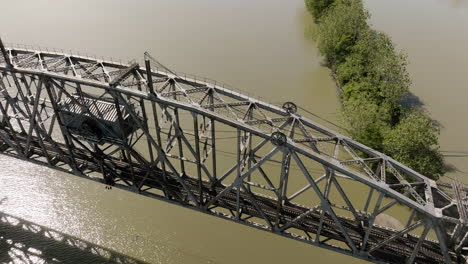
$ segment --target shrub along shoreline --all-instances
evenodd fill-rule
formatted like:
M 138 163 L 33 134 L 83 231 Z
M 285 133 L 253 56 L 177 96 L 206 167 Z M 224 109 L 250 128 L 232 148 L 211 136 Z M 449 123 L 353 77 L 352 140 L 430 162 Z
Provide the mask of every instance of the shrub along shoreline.
M 396 49 L 389 36 L 382 32 L 372 29 L 368 23 L 369 13 L 363 6 L 362 0 L 305 0 L 306 7 L 318 25 L 317 38 L 319 51 L 324 58 L 326 64 L 332 71 L 336 82 L 342 91 L 341 97 L 342 105 L 341 115 L 350 132 L 350 136 L 356 140 L 388 155 L 426 176 L 436 180 L 444 174 L 445 168 L 442 155 L 439 151 L 438 135 L 440 131 L 429 116 L 421 107 L 409 106 L 403 104 L 404 99 L 410 95 L 409 90 L 411 82 L 407 69 L 407 56 Z

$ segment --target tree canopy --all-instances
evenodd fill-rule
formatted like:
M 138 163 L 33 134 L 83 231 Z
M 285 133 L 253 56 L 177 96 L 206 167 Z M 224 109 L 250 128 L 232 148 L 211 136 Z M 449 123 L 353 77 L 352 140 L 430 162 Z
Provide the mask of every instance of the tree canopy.
M 364 144 L 376 150 L 382 151 L 383 147 L 382 143 L 384 130 L 389 128 L 385 117 L 387 114 L 384 109 L 373 102 L 362 100 L 353 100 L 344 101 L 341 115 L 343 118 L 347 127 L 351 137 Z
M 427 114 L 420 109 L 412 109 L 402 104 L 403 99 L 409 95 L 411 80 L 407 70 L 408 60 L 405 54 L 397 50 L 391 39 L 387 34 L 372 29 L 367 22 L 369 14 L 364 8 L 361 0 L 305 0 L 308 9 L 312 14 L 318 24 L 318 46 L 328 65 L 334 73 L 335 79 L 342 92 L 342 116 L 349 129 L 351 137 L 375 149 L 383 152 L 415 170 L 433 179 L 438 179 L 444 172 L 444 165 L 442 156 L 438 151 L 438 138 L 439 130 L 433 123 Z
M 361 37 L 351 49 L 350 53 L 346 58 L 344 62 L 337 67 L 337 74 L 339 83 L 344 86 L 351 82 L 361 82 L 364 87 L 372 86 L 372 93 L 370 96 L 379 101 L 385 101 L 391 104 L 398 104 L 404 96 L 408 93 L 411 82 L 406 68 L 407 64 L 407 59 L 406 55 L 395 50 L 394 46 L 390 38 L 386 34 L 369 29 L 362 32 Z
M 344 61 L 346 57 L 351 51 L 352 46 L 355 44 L 359 37 L 361 32 L 368 28 L 366 21 L 369 16 L 367 11 L 365 11 L 362 5 L 362 2 L 357 0 L 336 0 L 320 18 L 318 45 L 320 52 L 324 54 L 331 67 Z
M 415 111 L 408 114 L 392 129 L 385 132 L 383 143 L 385 152 L 397 160 L 426 176 L 436 179 L 443 175 L 444 171 L 444 165 L 442 156 L 438 151 L 438 139 L 439 129 L 434 125 L 432 120 L 426 115 L 419 111 Z
M 334 0 L 305 0 L 306 6 L 309 12 L 311 12 L 316 22 L 318 22 L 319 21 L 321 16 L 325 11 L 327 8 L 333 4 Z

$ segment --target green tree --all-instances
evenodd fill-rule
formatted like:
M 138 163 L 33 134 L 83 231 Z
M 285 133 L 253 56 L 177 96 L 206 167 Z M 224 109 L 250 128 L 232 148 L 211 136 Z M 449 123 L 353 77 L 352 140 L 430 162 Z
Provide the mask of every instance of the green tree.
M 317 37 L 319 50 L 332 70 L 336 73 L 335 78 L 342 90 L 342 117 L 349 128 L 350 136 L 362 143 L 387 154 L 406 165 L 433 179 L 438 179 L 444 172 L 443 158 L 438 151 L 438 139 L 439 129 L 435 127 L 429 117 L 421 111 L 409 110 L 402 107 L 402 99 L 408 95 L 411 82 L 407 69 L 407 57 L 404 53 L 397 51 L 391 39 L 385 34 L 369 28 L 367 21 L 369 14 L 364 8 L 361 0 L 305 0 L 308 9 L 319 24 L 317 33 Z
M 368 100 L 377 102 L 381 102 L 380 101 L 376 94 L 376 87 L 369 81 L 364 79 L 362 80 L 350 81 L 343 85 L 342 88 L 343 92 L 342 96 L 344 101 L 352 100 L 355 99 L 364 100 Z
M 389 128 L 388 122 L 389 116 L 388 109 L 385 107 L 379 106 L 372 101 L 361 98 L 355 98 L 343 102 L 343 107 L 340 115 L 347 125 L 351 137 L 360 142 L 374 149 L 381 151 L 384 149 L 382 144 L 385 131 Z
M 369 16 L 367 11 L 363 7 L 361 0 L 336 0 L 321 17 L 320 20 L 318 32 L 318 46 L 321 53 L 326 57 L 327 61 L 332 68 L 344 61 L 346 56 L 351 52 L 351 48 L 355 44 L 359 37 L 361 32 L 368 28 L 366 21 Z
M 403 97 L 408 93 L 411 82 L 407 69 L 407 58 L 405 54 L 396 51 L 394 46 L 390 38 L 386 34 L 369 29 L 362 33 L 361 37 L 351 49 L 351 53 L 346 58 L 345 62 L 339 65 L 337 69 L 338 82 L 343 86 L 352 83 L 354 88 L 358 82 L 363 84 L 359 85 L 367 87 L 366 92 L 372 98 L 381 102 L 385 102 L 391 105 L 398 105 Z
M 420 111 L 414 111 L 409 113 L 403 118 L 399 124 L 392 129 L 385 132 L 383 142 L 384 151 L 395 159 L 426 176 L 432 179 L 437 180 L 444 172 L 444 165 L 443 158 L 438 151 L 438 140 L 439 128 L 435 126 L 430 118 Z
M 320 18 L 329 6 L 331 6 L 334 2 L 334 0 L 305 0 L 305 3 L 308 10 L 313 16 L 316 23 L 319 22 Z

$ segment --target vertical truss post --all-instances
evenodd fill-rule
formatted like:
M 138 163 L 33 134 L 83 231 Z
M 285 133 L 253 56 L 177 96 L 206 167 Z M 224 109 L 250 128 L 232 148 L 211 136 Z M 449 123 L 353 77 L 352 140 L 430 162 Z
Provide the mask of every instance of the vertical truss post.
M 287 166 L 285 169 L 285 174 L 284 185 L 282 195 L 282 204 L 283 204 L 288 201 L 287 193 L 289 180 L 290 171 L 291 159 L 291 154 L 292 153 L 288 152 L 287 160 L 286 161 L 285 166 Z M 291 123 L 291 125 L 289 133 L 289 139 L 290 137 L 293 141 L 294 140 L 296 124 L 296 120 L 293 116 L 292 118 L 289 118 L 287 122 L 290 121 Z
M 124 147 L 122 150 L 122 155 L 123 153 L 124 158 L 128 160 L 131 174 L 132 178 L 132 183 L 134 187 L 137 187 L 134 169 L 130 151 L 131 147 L 128 145 L 127 138 L 128 136 L 125 130 L 124 126 L 124 122 L 121 109 L 120 108 L 119 98 L 117 94 L 111 93 L 114 98 L 114 102 L 116 109 L 118 121 L 121 132 L 121 137 L 122 143 Z M 128 109 L 129 112 L 132 109 Z
M 184 154 L 182 142 L 182 135 L 181 137 L 182 130 L 180 126 L 180 124 L 179 113 L 178 108 L 174 108 L 175 124 L 177 127 L 175 128 L 176 132 L 177 142 L 180 160 L 180 164 L 182 175 L 186 175 L 185 164 L 183 157 L 184 159 Z
M 248 140 L 246 148 L 247 148 L 247 154 L 248 158 L 247 163 L 247 169 L 250 169 L 252 165 L 252 159 L 253 155 L 252 148 L 252 135 L 253 134 L 249 133 L 246 135 L 248 136 Z M 254 110 L 256 106 L 253 104 L 251 104 L 246 115 L 246 120 L 251 121 L 249 120 L 253 120 L 253 110 Z M 251 174 L 249 174 L 247 178 L 248 181 L 251 182 Z M 250 192 L 251 190 L 251 186 L 247 184 L 247 188 Z
M 71 138 L 68 131 L 65 127 L 59 112 L 59 108 L 56 99 L 53 95 L 52 88 L 50 84 L 50 81 L 48 77 L 44 77 L 43 81 L 50 100 L 61 131 L 71 159 L 71 161 L 69 165 L 71 166 L 75 173 L 79 173 L 79 170 L 76 162 L 74 153 L 73 152 L 73 146 Z
M 41 78 L 38 85 L 37 86 L 37 93 L 38 93 L 34 103 L 33 104 L 33 110 L 31 113 L 29 106 L 28 107 L 29 99 L 26 99 L 22 91 L 20 93 L 21 87 L 17 86 L 18 91 L 22 98 L 23 102 L 24 105 L 29 118 L 29 124 L 30 122 L 28 133 L 27 131 L 26 151 L 29 152 L 29 150 L 32 138 L 32 132 L 35 128 L 36 124 L 35 123 L 35 117 L 37 113 L 38 106 L 38 102 L 42 85 L 42 78 Z M 39 133 L 38 136 L 40 137 Z
M 114 184 L 114 181 L 112 176 L 108 177 L 110 176 L 106 173 L 106 170 L 104 162 L 105 162 L 103 157 L 102 154 L 103 154 L 101 150 L 97 145 L 97 144 L 93 143 L 91 147 L 92 147 L 94 152 L 94 156 L 99 166 L 100 171 L 103 177 L 105 184 L 112 185 Z
M 238 221 L 240 218 L 240 187 L 242 183 L 241 175 L 242 173 L 243 168 L 242 167 L 243 163 L 241 159 L 241 147 L 242 145 L 241 132 L 238 128 L 237 133 L 237 152 L 236 150 L 237 156 L 236 161 L 238 165 L 237 168 L 237 173 L 235 183 L 234 181 L 236 188 L 236 214 L 235 216 Z
M 139 104 L 142 111 L 142 115 L 144 120 L 143 124 L 145 127 L 145 129 L 149 131 L 148 120 L 146 108 L 144 102 L 144 101 L 141 97 L 139 100 Z M 154 157 L 153 149 L 148 139 L 147 141 L 147 145 L 148 151 L 150 158 L 151 164 L 153 164 L 155 160 Z M 139 85 L 138 88 L 139 91 L 141 91 L 141 85 Z
M 283 148 L 282 163 L 280 176 L 280 180 L 278 189 L 277 194 L 278 199 L 277 199 L 275 227 L 278 230 L 281 219 L 280 216 L 281 216 L 282 206 L 286 198 L 286 190 L 285 190 L 288 179 L 289 168 L 290 154 L 289 150 L 287 148 Z
M 197 164 L 197 173 L 198 181 L 199 201 L 199 206 L 202 207 L 203 203 L 203 199 L 202 178 L 201 166 L 200 151 L 199 140 L 198 119 L 198 115 L 195 113 L 192 114 L 193 120 L 194 130 L 195 144 L 195 148 L 196 154 L 195 156 Z
M 1 102 L 0 103 L 0 108 L 1 112 L 4 117 L 2 121 L 2 122 L 6 122 L 10 132 L 6 136 L 1 133 L 0 132 L 0 137 L 12 148 L 15 150 L 20 157 L 26 158 L 26 157 L 25 153 L 20 144 L 16 135 L 16 132 L 12 126 L 6 111 Z M 16 144 L 13 144 L 7 136 L 9 135 L 12 137 Z
M 156 105 L 154 101 L 150 99 L 151 103 L 152 112 L 154 123 L 155 123 L 157 146 L 161 146 L 162 145 L 161 134 L 161 130 L 159 124 L 158 114 Z M 145 59 L 146 72 L 147 80 L 147 84 L 151 95 L 156 97 L 157 95 L 154 90 L 150 61 L 149 59 Z M 164 182 L 167 184 L 167 179 L 165 161 L 165 151 L 161 148 L 156 152 L 158 152 L 158 156 L 161 155 L 158 159 L 161 165 L 161 168 Z M 166 197 L 170 199 L 169 193 L 165 192 Z
M 181 136 L 182 131 L 180 123 L 179 115 L 179 111 L 177 107 L 174 107 L 174 111 L 173 109 L 175 119 L 175 123 L 176 127 L 175 128 L 177 140 L 177 142 L 179 154 L 180 160 L 179 158 L 182 175 L 186 176 L 185 163 L 183 157 L 184 159 L 184 154 L 182 142 L 182 134 Z M 177 97 L 175 81 L 174 79 L 170 79 L 169 82 L 169 91 L 175 92 L 173 94 L 173 99 L 175 100 L 179 99 Z M 174 122 L 171 123 L 174 125 Z
M 2 102 L 0 100 L 0 110 L 3 116 L 4 121 L 7 125 L 9 129 L 10 134 L 13 138 L 16 144 L 9 143 L 10 147 L 12 147 L 20 156 L 25 158 L 26 157 L 26 153 L 22 148 L 17 137 L 16 132 L 13 127 L 10 121 L 10 117 L 8 115 L 6 108 L 4 107 Z M 0 89 L 5 90 L 6 88 L 2 80 L 0 78 Z M 7 141 L 8 143 L 8 139 L 4 139 Z
M 211 135 L 211 145 L 212 166 L 212 173 L 213 181 L 211 185 L 211 186 L 214 191 L 214 185 L 217 181 L 217 157 L 216 149 L 217 151 L 216 144 L 216 136 L 215 119 L 211 117 L 210 119 L 211 125 L 210 123 Z M 209 88 L 208 93 L 208 102 L 210 106 L 209 110 L 210 109 L 213 113 L 215 111 L 214 104 L 215 103 L 214 98 L 214 90 Z
M 147 79 L 147 83 L 150 93 L 154 95 L 154 89 L 152 77 L 152 73 L 151 68 L 150 61 L 149 59 L 145 59 L 145 66 Z
M 0 49 L 3 56 L 8 67 L 11 68 L 13 67 L 12 62 L 11 62 L 7 52 L 5 48 L 1 38 L 0 39 Z
M 210 119 L 211 123 L 211 141 L 212 145 L 211 148 L 212 164 L 212 168 L 213 182 L 214 184 L 217 180 L 217 169 L 216 162 L 217 164 L 216 153 L 216 137 L 215 120 L 212 118 Z
M 442 252 L 444 258 L 444 262 L 447 264 L 448 264 L 452 263 L 451 259 L 448 253 L 447 240 L 445 232 L 442 231 L 443 229 L 439 223 L 433 222 L 432 225 L 435 232 L 439 241 L 440 248 Z
M 147 176 L 148 178 L 152 174 L 153 168 L 158 165 L 157 164 L 154 155 L 153 147 L 149 139 L 146 139 L 150 160 L 150 165 L 151 169 L 147 172 Z M 143 117 L 144 121 L 143 123 L 144 127 L 144 129 L 148 131 L 149 134 L 149 129 L 147 112 L 144 100 L 140 98 L 139 102 Z M 165 170 L 163 173 L 163 177 L 162 181 L 164 186 L 163 192 L 166 198 L 168 198 L 169 197 L 167 187 L 167 181 L 165 175 Z M 138 186 L 139 192 L 143 186 L 144 182 L 146 179 L 145 177 Z M 151 74 L 149 74 L 149 78 L 148 81 L 151 81 L 151 86 L 150 91 L 154 91 L 153 87 Z M 141 84 L 138 85 L 138 90 L 141 91 Z M 149 61 L 145 61 L 145 64 L 149 63 Z M 151 134 L 147 135 L 145 136 L 147 137 L 151 135 Z M 146 65 L 148 69 L 148 67 L 150 65 Z M 149 84 L 148 87 L 150 87 Z

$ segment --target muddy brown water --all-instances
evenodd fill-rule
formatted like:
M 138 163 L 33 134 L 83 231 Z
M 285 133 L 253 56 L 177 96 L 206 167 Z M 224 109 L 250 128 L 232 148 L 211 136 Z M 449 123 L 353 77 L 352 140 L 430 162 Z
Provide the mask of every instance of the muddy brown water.
M 323 67 L 314 42 L 304 35 L 313 22 L 300 0 L 256 0 L 218 1 L 214 0 L 136 1 L 109 0 L 93 1 L 50 1 L 1 1 L 0 30 L 5 42 L 9 42 L 77 50 L 84 54 L 127 59 L 142 57 L 146 50 L 173 69 L 213 78 L 275 102 L 292 101 L 333 122 L 337 121 L 336 113 L 339 106 L 336 88 L 327 69 Z M 362 263 L 362 261 L 298 242 L 117 189 L 107 190 L 102 185 L 8 157 L 0 156 L 0 211 L 19 217 L 135 258 L 153 263 L 296 263 L 304 262 L 325 263 Z M 468 1 L 416 0 L 369 0 L 364 3 L 369 8 L 374 26 L 390 34 L 399 47 L 408 52 L 411 63 L 409 68 L 413 81 L 412 89 L 433 117 L 442 124 L 441 146 L 448 161 L 459 170 L 449 175 L 468 183 L 468 142 L 464 138 L 468 131 L 466 101 L 468 77 Z M 0 231 L 0 263 L 25 263 L 26 249 L 20 245 L 13 246 L 8 243 L 13 237 L 2 236 Z M 42 252 L 32 259 L 31 263 L 44 263 L 46 252 Z M 64 257 L 68 263 L 81 263 L 78 254 Z

